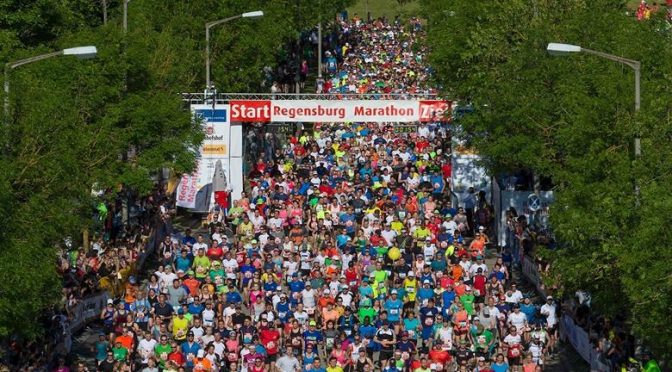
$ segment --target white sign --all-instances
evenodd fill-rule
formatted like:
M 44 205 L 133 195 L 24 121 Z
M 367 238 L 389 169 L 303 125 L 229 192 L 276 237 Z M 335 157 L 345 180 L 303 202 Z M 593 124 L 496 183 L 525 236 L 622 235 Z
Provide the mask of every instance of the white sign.
M 433 122 L 447 120 L 450 116 L 451 103 L 447 101 L 435 100 L 248 100 L 246 101 L 230 101 L 231 114 L 230 119 L 234 122 Z

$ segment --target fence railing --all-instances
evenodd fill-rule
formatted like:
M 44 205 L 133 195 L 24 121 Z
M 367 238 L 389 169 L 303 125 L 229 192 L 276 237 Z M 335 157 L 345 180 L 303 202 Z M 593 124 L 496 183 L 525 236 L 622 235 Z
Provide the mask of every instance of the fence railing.
M 101 313 L 106 306 L 107 301 L 112 295 L 107 291 L 93 295 L 82 300 L 73 307 L 70 312 L 71 317 L 63 329 L 62 335 L 57 343 L 57 350 L 62 350 L 68 353 L 71 351 L 72 341 L 72 335 L 79 331 L 93 320 L 98 319 Z M 158 245 L 172 230 L 171 222 L 163 222 L 156 225 L 151 234 L 145 246 L 144 252 L 138 256 L 135 266 L 135 271 L 138 272 L 143 268 L 146 261 L 149 256 L 154 253 Z
M 421 94 L 423 93 L 413 94 L 404 93 L 402 94 L 355 94 L 351 93 L 337 94 L 311 94 L 307 93 L 295 94 L 290 93 L 286 94 L 280 93 L 204 93 L 180 93 L 183 101 L 192 104 L 199 104 L 212 103 L 213 98 L 217 104 L 225 104 L 233 100 L 378 100 L 382 99 L 393 100 L 433 100 L 440 99 L 438 95 L 433 93 Z
M 568 341 L 585 362 L 591 365 L 591 371 L 601 371 L 597 359 L 597 355 L 595 351 L 591 346 L 589 335 L 585 330 L 575 323 L 572 317 L 566 313 L 561 315 L 560 332 L 563 339 Z M 523 256 L 521 263 L 523 275 L 529 283 L 533 285 L 538 294 L 543 298 L 547 297 L 547 293 L 543 284 L 538 267 L 533 258 L 529 256 Z
M 537 292 L 543 299 L 548 295 L 543 284 L 540 273 L 539 273 L 537 264 L 535 263 L 533 258 L 529 256 L 523 256 L 521 262 L 523 276 L 532 284 L 534 285 Z

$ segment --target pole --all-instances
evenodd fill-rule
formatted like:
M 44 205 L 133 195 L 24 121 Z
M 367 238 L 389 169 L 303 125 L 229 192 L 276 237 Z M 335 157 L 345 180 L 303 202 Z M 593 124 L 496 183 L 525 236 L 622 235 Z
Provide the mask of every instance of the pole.
M 210 28 L 220 24 L 228 22 L 242 17 L 241 15 L 234 16 L 207 23 L 206 23 L 205 27 L 206 35 L 206 43 L 205 50 L 206 58 L 205 56 L 206 62 L 206 94 L 211 88 L 211 81 L 210 74 L 211 76 L 210 67 Z
M 641 69 L 641 65 L 638 61 L 633 67 L 635 72 L 635 115 L 639 114 L 641 103 L 641 93 L 640 89 Z M 641 148 L 640 129 L 638 124 L 636 136 L 634 144 L 635 148 L 635 157 L 641 156 Z
M 108 14 L 107 11 L 107 0 L 102 0 L 103 16 L 103 24 L 106 25 L 107 23 Z
M 210 26 L 206 24 L 206 67 L 205 65 L 206 71 L 206 93 L 209 93 L 210 87 L 210 33 Z
M 40 55 L 12 62 L 5 63 L 4 80 L 4 100 L 3 111 L 5 123 L 7 126 L 9 123 L 9 100 L 10 86 L 9 77 L 10 71 L 18 67 L 35 62 L 50 58 L 57 56 L 63 55 L 63 50 L 53 52 Z
M 6 63 L 4 70 L 4 101 L 3 116 L 5 125 L 9 126 L 9 93 L 10 87 L 9 76 L 9 72 L 11 68 L 9 63 Z
M 322 27 L 321 18 L 318 24 L 318 79 L 322 79 Z
M 128 29 L 128 4 L 129 0 L 123 0 L 123 29 L 124 33 L 127 33 Z
M 301 58 L 301 31 L 299 31 L 297 39 L 296 60 L 296 66 L 295 83 L 296 95 L 300 95 L 300 80 Z M 296 14 L 296 19 L 297 29 L 301 30 L 299 25 L 300 9 L 300 0 L 297 0 L 296 3 L 297 7 Z

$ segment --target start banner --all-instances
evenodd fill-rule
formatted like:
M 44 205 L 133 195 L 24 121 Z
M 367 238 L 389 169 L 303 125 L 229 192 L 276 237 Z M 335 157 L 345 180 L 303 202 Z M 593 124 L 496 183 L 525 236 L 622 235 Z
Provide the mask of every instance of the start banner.
M 450 120 L 451 106 L 450 101 L 432 100 L 242 100 L 238 101 L 230 101 L 230 121 L 235 122 L 346 122 L 437 122 Z

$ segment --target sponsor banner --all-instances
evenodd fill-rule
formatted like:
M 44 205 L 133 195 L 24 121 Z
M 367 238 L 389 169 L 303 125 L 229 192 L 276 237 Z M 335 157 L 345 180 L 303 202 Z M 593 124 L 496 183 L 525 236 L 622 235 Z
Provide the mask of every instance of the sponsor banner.
M 196 168 L 192 174 L 183 176 L 176 191 L 178 206 L 202 212 L 206 211 L 214 207 L 214 194 L 211 192 L 216 161 L 221 161 L 224 173 L 227 179 L 228 186 L 232 191 L 232 195 L 239 198 L 242 192 L 243 184 L 242 159 L 242 127 L 238 125 L 231 126 L 229 105 L 191 105 L 191 110 L 195 119 L 200 121 L 205 134 L 204 142 L 198 147 L 199 157 Z
M 180 183 L 176 191 L 176 205 L 180 207 L 187 208 L 194 208 L 196 203 L 196 195 L 199 189 L 198 182 L 198 177 L 196 176 L 185 174 L 182 178 Z
M 205 133 L 204 141 L 198 150 L 202 157 L 206 157 L 227 158 L 229 154 L 229 136 L 230 132 L 229 127 L 230 123 L 228 119 L 229 105 L 218 105 L 213 108 L 212 105 L 192 105 L 192 111 L 195 119 L 200 119 Z
M 247 100 L 245 101 L 230 101 L 230 120 L 234 122 L 254 122 L 258 123 L 273 122 L 403 122 L 427 122 L 448 120 L 450 113 L 450 102 L 431 100 L 424 101 L 406 100 Z

